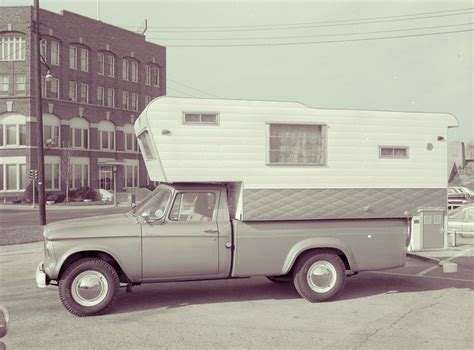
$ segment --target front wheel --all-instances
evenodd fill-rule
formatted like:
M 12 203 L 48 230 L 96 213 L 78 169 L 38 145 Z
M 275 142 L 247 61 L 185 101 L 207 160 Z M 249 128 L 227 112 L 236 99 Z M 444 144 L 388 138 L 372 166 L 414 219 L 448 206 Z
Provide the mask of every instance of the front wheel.
M 120 286 L 119 278 L 116 271 L 109 263 L 97 258 L 83 258 L 69 265 L 59 281 L 59 294 L 61 301 L 66 309 L 73 314 L 79 316 L 86 316 L 104 313 L 114 300 L 116 296 Z
M 293 277 L 293 281 L 296 289 L 300 295 L 310 302 L 320 302 L 329 300 L 336 297 L 343 289 L 346 281 L 345 267 L 343 262 L 337 255 L 329 253 L 313 253 L 305 256 L 297 263 Z

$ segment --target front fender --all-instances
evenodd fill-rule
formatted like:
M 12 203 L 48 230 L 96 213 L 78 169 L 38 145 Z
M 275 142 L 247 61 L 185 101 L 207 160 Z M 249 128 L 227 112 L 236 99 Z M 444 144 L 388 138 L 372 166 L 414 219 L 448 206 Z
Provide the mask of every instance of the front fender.
M 310 238 L 297 242 L 290 250 L 285 260 L 282 271 L 282 275 L 286 274 L 290 271 L 294 264 L 297 258 L 304 252 L 311 249 L 320 248 L 331 248 L 339 250 L 345 255 L 348 261 L 350 267 L 352 271 L 357 271 L 358 267 L 351 250 L 343 241 L 336 238 L 328 237 L 313 237 L 315 238 Z
M 123 271 L 132 282 L 139 282 L 141 279 L 141 255 L 140 240 L 136 238 L 136 244 L 131 244 L 130 240 L 126 240 L 127 242 L 114 242 L 114 244 L 100 244 L 97 242 L 89 242 L 85 244 L 71 244 L 71 241 L 55 241 L 54 248 L 56 255 L 56 264 L 50 268 L 50 271 L 47 271 L 48 276 L 53 280 L 57 280 L 62 267 L 65 261 L 71 256 L 76 253 L 97 252 L 105 253 L 113 257 Z M 66 247 L 64 242 L 68 242 Z

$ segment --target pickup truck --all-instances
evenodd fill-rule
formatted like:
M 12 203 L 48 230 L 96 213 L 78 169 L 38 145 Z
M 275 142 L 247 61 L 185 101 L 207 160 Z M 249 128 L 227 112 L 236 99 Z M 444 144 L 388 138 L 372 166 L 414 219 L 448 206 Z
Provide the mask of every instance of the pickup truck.
M 406 245 L 409 223 L 407 218 L 270 221 L 242 221 L 233 219 L 228 202 L 228 189 L 225 184 L 162 184 L 128 213 L 69 220 L 46 225 L 44 231 L 45 258 L 38 266 L 36 272 L 37 285 L 44 288 L 49 284 L 58 286 L 60 299 L 67 310 L 79 317 L 104 313 L 116 298 L 120 287 L 129 287 L 145 283 L 240 278 L 265 275 L 273 282 L 292 282 L 301 296 L 311 302 L 320 302 L 332 299 L 341 294 L 347 277 L 366 270 L 376 270 L 404 266 L 406 257 Z

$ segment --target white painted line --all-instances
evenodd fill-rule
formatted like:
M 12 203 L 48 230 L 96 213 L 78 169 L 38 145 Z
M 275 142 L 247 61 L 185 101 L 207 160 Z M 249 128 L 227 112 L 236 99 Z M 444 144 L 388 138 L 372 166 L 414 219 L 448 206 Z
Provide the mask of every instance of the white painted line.
M 432 276 L 419 275 L 421 276 L 416 275 L 404 274 L 387 272 L 377 271 L 366 271 L 370 273 L 382 274 L 391 275 L 408 277 L 427 278 L 439 279 L 446 280 L 458 281 L 465 282 L 470 282 L 474 283 L 474 280 L 460 279 L 444 277 Z
M 422 276 L 429 272 L 430 272 L 438 268 L 440 266 L 433 266 L 429 268 L 415 275 L 419 276 Z
M 445 260 L 440 261 L 440 265 L 444 262 L 448 262 L 456 258 L 464 255 L 468 252 L 472 250 L 474 250 L 474 248 L 469 248 L 456 254 Z

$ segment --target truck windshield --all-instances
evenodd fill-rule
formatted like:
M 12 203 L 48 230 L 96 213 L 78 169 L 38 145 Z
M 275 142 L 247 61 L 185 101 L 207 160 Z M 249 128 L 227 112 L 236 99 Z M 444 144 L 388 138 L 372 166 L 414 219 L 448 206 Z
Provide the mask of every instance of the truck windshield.
M 157 188 L 140 203 L 138 205 L 132 212 L 135 216 L 148 217 L 152 219 L 159 219 L 163 217 L 168 203 L 171 195 L 170 191 L 166 189 L 161 188 Z

